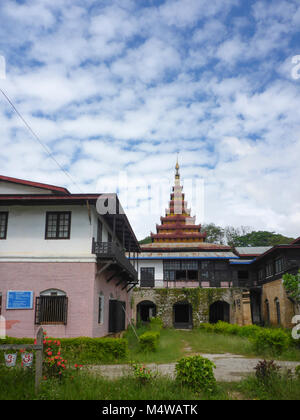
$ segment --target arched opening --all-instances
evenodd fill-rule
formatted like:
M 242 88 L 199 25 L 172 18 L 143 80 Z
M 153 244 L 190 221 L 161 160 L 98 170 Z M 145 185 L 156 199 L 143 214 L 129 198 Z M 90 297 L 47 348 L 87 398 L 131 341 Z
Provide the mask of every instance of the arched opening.
M 174 328 L 190 329 L 193 327 L 192 308 L 191 304 L 187 302 L 179 302 L 173 305 L 173 314 Z
M 230 322 L 230 305 L 227 303 L 223 301 L 217 301 L 210 306 L 209 315 L 209 322 L 213 324 L 218 322 L 219 321 Z
M 68 298 L 65 292 L 61 290 L 57 289 L 48 289 L 41 292 L 40 296 L 36 297 L 35 314 L 35 324 L 41 325 L 42 324 L 48 325 L 49 324 L 53 325 L 58 324 L 67 324 L 68 304 Z
M 278 298 L 276 297 L 274 301 L 275 302 L 276 312 L 277 324 L 280 325 L 281 323 L 281 318 L 280 303 Z
M 266 318 L 265 322 L 268 326 L 270 323 L 270 308 L 268 299 L 266 299 L 265 302 L 265 310 Z
M 141 301 L 137 306 L 137 321 L 146 322 L 146 323 L 150 321 L 150 317 L 151 318 L 156 316 L 156 306 L 153 302 L 149 301 Z

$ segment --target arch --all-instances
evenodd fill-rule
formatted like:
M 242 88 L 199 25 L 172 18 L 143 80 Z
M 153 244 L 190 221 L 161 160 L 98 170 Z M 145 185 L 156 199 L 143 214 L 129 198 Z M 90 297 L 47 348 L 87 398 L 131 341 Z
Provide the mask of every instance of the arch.
M 280 325 L 281 323 L 281 315 L 280 306 L 280 302 L 277 296 L 274 300 L 275 305 L 276 309 L 277 324 Z
M 265 305 L 266 321 L 267 325 L 271 324 L 270 323 L 270 310 L 269 301 L 267 298 L 265 301 Z
M 181 329 L 191 329 L 193 326 L 193 313 L 192 306 L 189 302 L 185 301 L 181 301 L 176 303 L 173 305 L 173 322 L 174 328 Z
M 155 317 L 156 316 L 157 308 L 154 302 L 146 300 L 139 302 L 137 306 L 137 321 L 148 322 L 149 322 L 151 317 Z
M 48 289 L 41 292 L 40 291 L 40 296 L 65 296 L 67 295 L 66 292 L 63 291 L 59 289 Z
M 217 301 L 210 305 L 209 312 L 209 322 L 213 324 L 218 322 L 219 321 L 230 322 L 230 306 L 227 302 L 223 301 Z

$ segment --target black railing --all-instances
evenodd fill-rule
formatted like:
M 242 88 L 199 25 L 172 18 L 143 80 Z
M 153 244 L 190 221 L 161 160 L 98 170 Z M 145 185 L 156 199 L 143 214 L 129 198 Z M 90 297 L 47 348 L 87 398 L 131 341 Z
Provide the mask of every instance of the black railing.
M 119 265 L 125 270 L 132 276 L 134 280 L 138 281 L 138 274 L 135 268 L 126 256 L 124 251 L 114 242 L 97 242 L 93 239 L 92 253 L 96 255 L 98 259 L 109 260 L 114 260 L 115 263 Z

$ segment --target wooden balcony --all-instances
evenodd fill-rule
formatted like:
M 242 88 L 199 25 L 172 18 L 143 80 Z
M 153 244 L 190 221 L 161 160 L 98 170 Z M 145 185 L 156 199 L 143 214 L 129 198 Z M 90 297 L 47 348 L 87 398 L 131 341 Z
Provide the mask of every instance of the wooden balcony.
M 114 242 L 97 242 L 93 239 L 92 249 L 92 253 L 96 255 L 98 260 L 102 262 L 110 262 L 113 264 L 118 266 L 124 274 L 125 273 L 129 278 L 128 284 L 138 283 L 138 274 L 135 268 L 130 261 L 126 256 L 124 251 Z

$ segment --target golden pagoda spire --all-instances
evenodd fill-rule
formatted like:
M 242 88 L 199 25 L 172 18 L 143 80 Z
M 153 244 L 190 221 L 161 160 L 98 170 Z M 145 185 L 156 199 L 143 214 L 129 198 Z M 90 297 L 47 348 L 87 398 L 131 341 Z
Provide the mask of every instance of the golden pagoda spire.
M 179 179 L 180 177 L 179 170 L 180 166 L 179 168 L 178 157 L 178 152 L 177 154 L 177 162 L 175 168 L 176 170 L 175 179 Z

